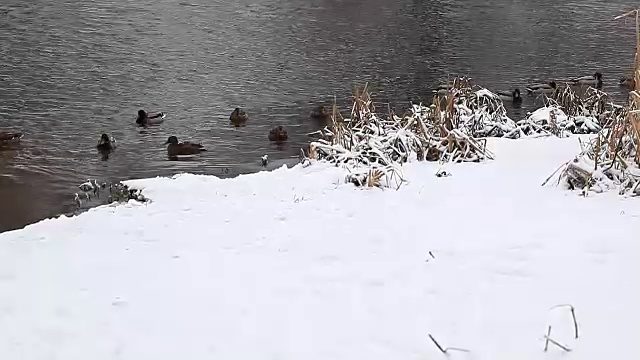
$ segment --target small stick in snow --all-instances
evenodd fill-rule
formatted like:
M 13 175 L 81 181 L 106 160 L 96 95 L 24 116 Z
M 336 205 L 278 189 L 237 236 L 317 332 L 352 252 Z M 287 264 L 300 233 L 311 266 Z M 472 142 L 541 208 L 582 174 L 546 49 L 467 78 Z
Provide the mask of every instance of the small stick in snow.
M 574 324 L 575 339 L 578 339 L 579 334 L 578 329 L 578 325 L 577 320 L 575 314 L 575 310 L 573 306 L 572 305 L 570 309 L 571 311 L 572 317 Z
M 550 179 L 560 170 L 570 162 L 568 161 L 564 163 L 553 172 L 542 184 L 542 186 L 545 186 Z
M 432 341 L 438 348 L 441 352 L 448 355 L 448 351 L 455 351 L 466 352 L 470 352 L 470 351 L 466 349 L 453 347 L 449 347 L 445 349 L 443 349 L 441 345 L 437 342 L 431 334 L 428 334 L 429 337 Z
M 547 352 L 548 348 L 549 341 L 549 337 L 551 333 L 551 326 L 548 326 L 547 335 L 545 337 L 546 341 L 545 342 L 544 352 Z
M 557 346 L 563 350 L 570 353 L 571 349 L 564 345 L 563 345 L 552 339 L 547 336 L 545 336 L 546 340 L 551 343 Z
M 442 353 L 446 354 L 446 352 L 441 346 L 434 338 L 431 334 L 428 334 L 429 337 L 432 341 Z
M 432 258 L 436 259 L 435 258 L 432 252 L 430 251 L 429 250 L 429 254 Z
M 575 339 L 578 339 L 579 335 L 579 329 L 576 316 L 575 313 L 575 309 L 573 305 L 569 304 L 558 304 L 560 305 L 553 306 L 551 309 L 562 307 L 569 307 L 571 312 L 573 322 L 574 326 L 574 333 Z

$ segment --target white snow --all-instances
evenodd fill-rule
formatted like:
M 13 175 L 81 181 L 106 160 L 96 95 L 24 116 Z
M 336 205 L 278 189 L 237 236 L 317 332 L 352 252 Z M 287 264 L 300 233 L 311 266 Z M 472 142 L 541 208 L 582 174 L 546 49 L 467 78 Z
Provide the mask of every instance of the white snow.
M 529 115 L 527 119 L 535 123 L 544 124 L 550 123 L 552 115 L 556 116 L 555 117 L 555 122 L 558 124 L 566 124 L 569 120 L 568 116 L 559 107 L 555 106 L 548 106 L 539 108 Z
M 481 89 L 475 92 L 476 96 L 481 97 L 485 96 L 488 97 L 495 98 L 499 97 L 494 93 L 487 89 Z
M 192 175 L 131 181 L 129 185 L 141 186 L 151 203 L 100 207 L 76 217 L 42 221 L 24 229 L 0 234 L 0 359 L 350 359 L 577 359 L 581 360 L 632 359 L 640 354 L 635 342 L 640 335 L 639 254 L 640 207 L 637 199 L 620 197 L 614 191 L 582 197 L 557 187 L 541 187 L 541 183 L 561 164 L 580 152 L 576 137 L 513 140 L 489 139 L 489 146 L 496 156 L 495 161 L 448 165 L 449 178 L 434 176 L 441 169 L 436 163 L 410 163 L 403 166 L 404 177 L 411 182 L 397 190 L 360 189 L 344 182 L 345 170 L 323 164 L 265 172 L 229 179 Z M 573 350 L 567 353 L 551 343 L 544 353 L 544 335 L 551 324 L 551 338 Z M 568 307 L 550 308 L 560 304 L 573 304 L 579 327 L 579 338 L 574 340 L 572 315 Z M 442 346 L 466 349 L 442 354 L 428 337 L 430 333 Z

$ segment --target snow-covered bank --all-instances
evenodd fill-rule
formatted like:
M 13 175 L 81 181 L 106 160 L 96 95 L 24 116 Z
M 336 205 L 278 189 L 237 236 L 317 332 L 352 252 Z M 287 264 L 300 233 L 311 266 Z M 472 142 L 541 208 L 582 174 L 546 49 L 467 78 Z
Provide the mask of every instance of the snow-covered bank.
M 93 209 L 77 217 L 43 221 L 22 230 L 0 234 L 0 358 L 5 359 L 329 359 L 445 359 L 429 337 L 429 333 L 444 347 L 464 348 L 471 352 L 450 351 L 452 359 L 629 359 L 637 355 L 640 290 L 637 284 L 640 218 L 637 199 L 623 199 L 613 192 L 584 197 L 556 188 L 539 186 L 553 170 L 580 150 L 576 139 L 545 138 L 517 140 L 489 139 L 489 146 L 497 160 L 479 164 L 463 163 L 448 166 L 451 177 L 433 176 L 439 168 L 435 163 L 416 162 L 403 165 L 403 175 L 410 182 L 398 190 L 360 189 L 344 183 L 345 171 L 324 164 L 259 173 L 226 180 L 192 175 L 132 181 L 128 184 L 142 187 L 151 203 Z M 545 354 L 543 338 L 550 324 L 552 339 L 573 349 L 568 353 L 551 344 Z M 570 310 L 552 306 L 569 303 L 575 307 L 580 337 L 575 340 Z

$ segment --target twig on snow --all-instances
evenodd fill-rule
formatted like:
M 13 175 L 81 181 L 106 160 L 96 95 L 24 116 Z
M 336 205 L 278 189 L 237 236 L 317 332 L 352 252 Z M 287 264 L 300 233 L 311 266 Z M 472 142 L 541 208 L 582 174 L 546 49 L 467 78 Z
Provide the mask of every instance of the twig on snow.
M 567 352 L 569 352 L 572 350 L 566 346 L 561 344 L 547 336 L 545 336 L 546 340 L 551 343 L 555 345 L 563 350 Z
M 439 350 L 444 354 L 448 354 L 448 351 L 456 351 L 465 352 L 469 352 L 471 351 L 466 349 L 453 347 L 442 348 L 442 347 L 434 338 L 431 334 L 428 334 L 429 337 Z
M 549 337 L 551 333 L 551 326 L 548 326 L 547 335 L 546 333 L 545 339 L 546 339 L 545 343 L 544 352 L 547 352 L 548 348 L 549 341 Z
M 575 309 L 573 305 L 569 304 L 558 304 L 560 305 L 553 306 L 551 309 L 562 307 L 569 307 L 571 313 L 574 326 L 574 333 L 575 339 L 578 339 L 579 335 L 579 329 L 576 316 L 575 313 Z

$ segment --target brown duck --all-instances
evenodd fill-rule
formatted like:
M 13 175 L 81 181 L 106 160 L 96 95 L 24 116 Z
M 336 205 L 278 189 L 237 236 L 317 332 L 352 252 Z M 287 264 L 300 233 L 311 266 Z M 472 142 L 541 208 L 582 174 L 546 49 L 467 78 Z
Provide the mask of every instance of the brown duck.
M 177 136 L 170 136 L 164 144 L 168 144 L 167 151 L 169 156 L 171 157 L 183 155 L 193 155 L 207 150 L 201 144 L 188 142 L 178 142 Z
M 285 142 L 288 138 L 288 134 L 286 130 L 281 126 L 278 126 L 272 129 L 271 129 L 268 136 L 270 141 L 281 142 Z
M 248 119 L 248 117 L 245 111 L 240 108 L 235 108 L 233 112 L 231 113 L 230 117 L 230 121 L 233 125 L 238 126 L 240 126 L 245 123 Z
M 314 108 L 313 108 L 309 116 L 312 119 L 319 121 L 325 121 L 330 120 L 331 116 L 331 115 L 328 111 L 325 106 L 318 106 Z
M 619 79 L 619 85 L 625 87 L 629 89 L 634 89 L 635 85 L 635 82 L 633 78 L 628 77 L 624 77 L 624 78 Z
M 0 131 L 0 144 L 15 142 L 19 141 L 23 136 L 23 133 L 13 132 Z

